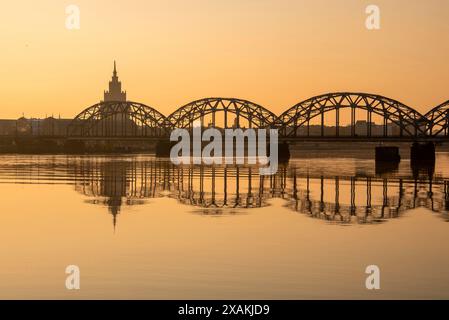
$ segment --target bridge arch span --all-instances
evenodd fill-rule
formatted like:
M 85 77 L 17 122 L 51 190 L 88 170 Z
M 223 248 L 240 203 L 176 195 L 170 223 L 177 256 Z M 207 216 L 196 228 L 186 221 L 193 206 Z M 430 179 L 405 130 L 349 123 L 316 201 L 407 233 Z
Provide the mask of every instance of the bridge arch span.
M 425 116 L 428 121 L 428 127 L 427 134 L 430 136 L 444 136 L 449 137 L 449 100 L 437 106 L 428 112 Z
M 87 108 L 77 115 L 71 122 L 68 127 L 67 132 L 68 136 L 97 137 L 144 136 L 161 136 L 166 135 L 166 131 L 169 126 L 167 123 L 167 118 L 161 113 L 155 109 L 144 104 L 130 101 L 123 102 L 121 101 L 113 101 L 109 102 L 101 102 Z
M 277 117 L 276 115 L 267 109 L 255 103 L 246 100 L 234 98 L 206 98 L 191 102 L 179 108 L 167 117 L 173 128 L 192 128 L 194 122 L 199 120 L 204 127 L 207 116 L 209 121 L 208 125 L 215 127 L 229 128 L 233 126 L 242 127 L 246 127 L 241 123 L 243 119 L 250 128 L 267 128 L 273 124 Z M 217 113 L 223 113 L 223 118 L 219 120 L 215 117 Z
M 417 111 L 410 107 L 393 99 L 378 95 L 366 93 L 338 92 L 336 93 L 328 93 L 310 98 L 295 105 L 283 113 L 277 120 L 277 124 L 280 129 L 280 135 L 287 137 L 293 137 L 303 134 L 306 127 L 306 135 L 309 135 L 309 128 L 311 120 L 321 116 L 321 136 L 325 135 L 325 130 L 324 115 L 331 111 L 335 111 L 335 130 L 335 136 L 339 136 L 340 121 L 339 116 L 339 110 L 346 108 L 351 109 L 350 136 L 357 136 L 355 129 L 356 125 L 356 110 L 364 110 L 366 113 L 366 136 L 373 136 L 373 127 L 372 116 L 374 115 L 383 118 L 383 136 L 388 136 L 392 126 L 393 125 L 397 127 L 397 136 L 424 136 L 426 133 L 427 120 Z

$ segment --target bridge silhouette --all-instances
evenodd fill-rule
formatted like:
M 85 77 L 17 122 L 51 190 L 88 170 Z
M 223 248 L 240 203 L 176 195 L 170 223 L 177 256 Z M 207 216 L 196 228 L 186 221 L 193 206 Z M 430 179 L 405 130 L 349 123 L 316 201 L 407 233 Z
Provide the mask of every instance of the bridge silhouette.
M 169 136 L 171 131 L 176 128 L 191 129 L 195 126 L 222 128 L 248 128 L 261 129 L 274 128 L 278 129 L 280 139 L 291 141 L 309 140 L 314 141 L 326 140 L 333 141 L 414 141 L 418 140 L 443 141 L 449 139 L 449 101 L 436 107 L 424 115 L 412 108 L 396 100 L 378 95 L 365 93 L 340 92 L 320 95 L 300 102 L 278 116 L 266 108 L 251 101 L 233 98 L 208 98 L 197 100 L 183 106 L 166 116 L 154 108 L 138 102 L 102 102 L 86 108 L 72 120 L 66 129 L 65 136 L 69 139 L 148 139 L 159 140 Z

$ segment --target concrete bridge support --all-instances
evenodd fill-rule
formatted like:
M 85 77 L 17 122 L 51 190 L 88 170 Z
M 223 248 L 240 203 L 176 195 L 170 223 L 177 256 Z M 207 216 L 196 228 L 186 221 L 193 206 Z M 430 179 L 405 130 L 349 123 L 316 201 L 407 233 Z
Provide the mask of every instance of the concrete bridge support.
M 435 144 L 432 142 L 428 142 L 422 143 L 418 142 L 414 142 L 411 147 L 410 157 L 412 161 L 426 162 L 430 163 L 434 163 L 435 161 Z
M 288 162 L 290 158 L 291 157 L 289 144 L 286 142 L 284 142 L 279 144 L 278 154 L 279 162 L 282 163 Z M 266 150 L 270 150 L 269 148 Z
M 177 142 L 165 141 L 167 140 L 162 140 L 158 142 L 157 141 L 155 148 L 155 153 L 156 157 L 161 157 L 163 158 L 170 157 L 170 153 L 171 149 L 176 143 Z
M 395 146 L 379 146 L 375 148 L 375 157 L 376 163 L 381 162 L 395 162 L 399 163 L 401 159 L 399 152 L 399 147 Z
M 410 163 L 413 174 L 416 178 L 423 174 L 427 176 L 430 182 L 434 174 L 435 166 L 435 143 L 431 142 L 420 143 L 415 141 L 411 147 L 411 151 L 410 155 L 411 159 Z

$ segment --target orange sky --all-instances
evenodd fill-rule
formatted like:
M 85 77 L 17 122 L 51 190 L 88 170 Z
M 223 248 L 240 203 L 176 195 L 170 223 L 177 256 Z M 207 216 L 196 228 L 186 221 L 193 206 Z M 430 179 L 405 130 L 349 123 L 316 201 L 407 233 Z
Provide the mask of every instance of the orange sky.
M 0 37 L 1 103 L 0 118 L 16 118 L 22 115 L 40 117 L 51 114 L 72 117 L 88 106 L 99 102 L 111 76 L 113 59 L 117 59 L 119 76 L 130 100 L 142 102 L 168 114 L 178 107 L 198 98 L 217 96 L 244 98 L 260 104 L 279 114 L 297 102 L 318 94 L 335 91 L 361 91 L 381 94 L 398 100 L 423 112 L 449 98 L 449 66 L 447 58 L 449 51 L 449 0 L 379 0 L 373 1 L 351 0 L 131 0 L 104 1 L 76 0 L 70 2 L 54 0 L 17 0 L 2 4 L 0 12 Z M 365 28 L 365 7 L 373 2 L 381 7 L 381 31 L 370 31 Z M 81 30 L 65 29 L 65 7 L 69 4 L 79 5 L 81 12 Z

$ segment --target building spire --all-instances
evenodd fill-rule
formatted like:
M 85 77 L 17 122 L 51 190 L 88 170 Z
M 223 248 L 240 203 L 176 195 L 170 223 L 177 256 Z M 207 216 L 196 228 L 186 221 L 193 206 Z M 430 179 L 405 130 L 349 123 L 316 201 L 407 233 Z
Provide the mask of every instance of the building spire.
M 114 64 L 113 75 L 111 81 L 109 81 L 109 89 L 108 91 L 104 91 L 104 100 L 105 102 L 110 101 L 126 101 L 126 91 L 122 91 L 121 88 L 121 83 L 118 78 L 117 73 L 116 62 L 114 59 Z

